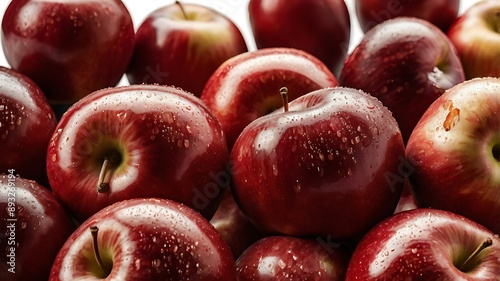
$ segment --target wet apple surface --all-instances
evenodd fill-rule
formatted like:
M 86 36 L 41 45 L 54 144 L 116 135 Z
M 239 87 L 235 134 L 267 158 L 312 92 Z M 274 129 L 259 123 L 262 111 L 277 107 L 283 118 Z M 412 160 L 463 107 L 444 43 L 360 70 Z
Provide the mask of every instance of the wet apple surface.
M 242 210 L 258 228 L 266 232 L 294 235 L 328 235 L 335 238 L 352 238 L 361 234 L 382 219 L 393 213 L 402 190 L 403 180 L 388 181 L 390 173 L 397 175 L 400 162 L 405 154 L 400 132 L 390 112 L 371 96 L 354 89 L 335 88 L 318 90 L 290 102 L 288 112 L 280 110 L 256 120 L 246 127 L 236 142 L 231 154 L 234 196 Z
M 18 177 L 13 173 L 0 174 L 0 248 L 2 252 L 0 259 L 0 279 L 13 281 L 22 280 L 47 280 L 54 260 L 60 248 L 75 229 L 74 223 L 63 205 L 49 190 L 33 181 Z M 43 254 L 43 258 L 40 258 L 39 254 Z
M 200 211 L 208 218 L 212 216 L 225 191 L 225 183 L 219 183 L 217 176 L 226 172 L 228 152 L 223 132 L 218 122 L 200 101 L 194 96 L 176 88 L 146 85 L 106 89 L 95 93 L 81 100 L 68 110 L 59 123 L 50 143 L 47 156 L 47 167 L 50 182 L 55 193 L 69 208 L 78 219 L 82 220 L 109 204 L 120 200 L 138 197 L 161 197 L 179 201 Z M 101 183 L 105 188 L 101 191 L 97 190 Z M 105 159 L 110 160 L 109 166 L 105 166 Z
M 308 53 L 296 49 L 286 48 L 268 48 L 236 56 L 223 63 L 214 73 L 208 81 L 201 96 L 203 101 L 220 122 L 225 132 L 229 148 L 231 148 L 241 132 L 246 126 L 259 117 L 270 113 L 284 105 L 278 92 L 281 87 L 287 87 L 290 101 L 314 90 L 329 87 L 334 87 L 338 85 L 337 79 L 323 63 Z
M 103 209 L 84 222 L 72 235 L 61 249 L 52 268 L 50 280 L 75 280 L 79 278 L 87 278 L 117 280 L 220 280 L 235 281 L 235 264 L 229 248 L 222 238 L 206 219 L 190 208 L 171 200 L 159 199 L 131 199 L 114 204 Z M 92 227 L 96 231 L 95 236 L 90 232 Z M 102 263 L 99 265 L 97 255 Z
M 129 12 L 121 1 L 113 0 L 70 1 L 56 1 L 52 0 L 36 1 L 23 0 L 11 2 L 4 14 L 2 22 L 2 44 L 4 54 L 10 66 L 34 80 L 43 91 L 51 103 L 72 103 L 87 94 L 99 89 L 117 85 L 126 69 L 133 52 L 134 36 L 134 26 Z

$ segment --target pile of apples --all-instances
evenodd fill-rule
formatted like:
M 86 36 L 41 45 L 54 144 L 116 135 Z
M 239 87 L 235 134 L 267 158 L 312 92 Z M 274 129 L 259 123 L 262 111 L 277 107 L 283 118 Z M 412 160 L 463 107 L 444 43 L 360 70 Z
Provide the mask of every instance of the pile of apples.
M 220 0 L 220 4 L 245 7 L 252 43 L 225 11 L 196 3 L 172 1 L 149 13 L 142 23 L 133 22 L 127 1 L 111 0 L 87 1 L 12 0 L 2 16 L 1 43 L 8 64 L 0 68 L 0 280 L 496 280 L 500 278 L 500 79 L 500 0 L 481 0 L 459 13 L 461 1 L 361 0 L 346 2 L 342 0 L 251 0 L 242 5 Z M 354 23 L 365 33 L 353 47 L 351 35 Z

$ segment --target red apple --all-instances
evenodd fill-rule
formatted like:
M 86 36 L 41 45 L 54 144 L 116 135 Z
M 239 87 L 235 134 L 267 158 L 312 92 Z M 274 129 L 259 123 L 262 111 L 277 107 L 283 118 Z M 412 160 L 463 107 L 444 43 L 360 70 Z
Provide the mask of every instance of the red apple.
M 500 37 L 499 33 L 500 29 L 500 1 L 486 1 L 479 1 L 464 12 L 453 25 L 448 32 L 448 36 L 455 46 L 461 59 L 467 79 L 479 77 L 500 77 Z
M 257 119 L 245 128 L 236 142 L 231 153 L 233 195 L 242 210 L 262 232 L 292 235 L 322 235 L 337 239 L 352 238 L 362 235 L 378 222 L 392 214 L 400 197 L 404 179 L 401 175 L 401 162 L 404 158 L 404 148 L 400 132 L 396 122 L 389 111 L 375 98 L 358 90 L 345 88 L 328 88 L 314 91 L 296 99 L 283 109 Z
M 199 97 L 207 81 L 214 71 L 226 60 L 236 55 L 247 51 L 247 45 L 238 27 L 226 16 L 210 8 L 198 5 L 190 4 L 181 5 L 176 3 L 158 9 L 151 13 L 140 26 L 136 35 L 135 51 L 127 75 L 130 84 L 155 83 L 166 85 L 174 85 L 192 93 Z
M 370 30 L 346 60 L 339 81 L 342 86 L 360 89 L 376 97 L 391 110 L 399 124 L 404 141 L 406 142 L 416 124 L 429 105 L 446 90 L 465 80 L 463 69 L 455 49 L 444 33 L 426 21 L 414 18 L 399 17 L 390 21 L 385 21 Z
M 406 157 L 413 166 L 413 172 L 409 176 L 411 187 L 417 203 L 420 207 L 430 207 L 448 210 L 469 218 L 483 225 L 496 233 L 500 233 L 500 221 L 495 214 L 500 214 L 500 191 L 498 187 L 500 180 L 500 122 L 496 116 L 500 109 L 500 78 L 478 78 L 469 80 L 450 89 L 431 105 L 417 125 L 408 142 L 406 150 Z
M 261 238 L 266 236 L 254 226 L 243 213 L 235 201 L 229 189 L 225 195 L 216 212 L 210 221 L 211 223 L 229 245 L 235 259 L 237 259 L 248 247 Z
M 500 239 L 490 231 L 478 224 L 461 216 L 446 211 L 431 209 L 419 209 L 400 213 L 382 222 L 365 235 L 355 250 L 350 261 L 345 281 L 360 280 L 368 281 L 383 280 L 403 280 L 424 281 L 435 280 L 452 281 L 497 280 L 500 275 Z
M 0 280 L 12 281 L 31 280 L 47 280 L 49 275 L 52 264 L 58 252 L 75 228 L 71 218 L 63 206 L 49 190 L 33 181 L 18 177 L 15 170 L 11 170 L 0 176 L 0 249 L 2 249 L 0 257 Z
M 205 217 L 210 218 L 215 212 L 219 203 L 223 196 L 230 177 L 227 170 L 228 152 L 224 134 L 219 123 L 199 99 L 177 88 L 149 85 L 136 85 L 104 89 L 90 94 L 73 105 L 62 117 L 48 147 L 47 168 L 50 182 L 54 192 L 68 207 L 80 222 L 107 205 L 121 200 L 139 197 L 158 197 L 170 199 L 183 203 L 201 212 Z
M 16 71 L 4 67 L 0 67 L 0 153 L 1 157 L 0 164 L 0 173 L 7 173 L 8 170 L 15 170 L 16 174 L 28 179 L 36 180 L 40 184 L 45 185 L 48 183 L 45 163 L 48 143 L 56 126 L 57 121 L 54 113 L 43 93 L 40 89 L 31 79 Z
M 344 281 L 349 258 L 348 254 L 340 248 L 333 248 L 325 247 L 319 242 L 311 239 L 283 236 L 273 236 L 271 237 L 263 238 L 252 245 L 243 253 L 237 261 L 238 281 L 245 281 L 284 280 L 298 280 L 305 281 L 310 280 L 323 281 Z
M 202 100 L 217 118 L 225 131 L 229 148 L 231 148 L 242 130 L 250 123 L 257 118 L 283 106 L 282 98 L 277 94 L 280 88 L 286 86 L 289 91 L 289 101 L 317 89 L 338 86 L 337 80 L 325 65 L 315 57 L 303 51 L 289 48 L 268 48 L 238 55 L 228 60 L 217 69 L 208 81 L 201 96 Z
M 460 0 L 425 0 L 421 1 L 405 0 L 355 0 L 355 7 L 357 18 L 361 27 L 362 31 L 366 32 L 376 25 L 385 21 L 398 17 L 416 17 L 430 22 L 440 28 L 443 32 L 447 31 L 458 16 L 460 5 Z
M 289 47 L 303 50 L 315 56 L 323 62 L 334 74 L 338 74 L 348 51 L 349 46 L 351 26 L 349 13 L 344 0 L 318 0 L 314 1 L 306 0 L 250 0 L 248 8 L 251 27 L 258 48 L 279 47 Z
M 116 203 L 100 211 L 87 220 L 74 232 L 61 249 L 54 263 L 49 280 L 53 281 L 93 280 L 138 280 L 142 281 L 157 280 L 212 280 L 231 281 L 236 280 L 235 264 L 228 246 L 208 221 L 195 211 L 179 203 L 164 199 L 132 199 Z
M 133 51 L 134 39 L 134 29 L 131 17 L 121 0 L 65 1 L 39 0 L 17 0 L 12 1 L 5 12 L 2 23 L 2 45 L 7 60 L 13 68 L 33 79 L 41 88 L 51 103 L 71 103 L 96 90 L 115 85 L 119 82 L 127 67 Z

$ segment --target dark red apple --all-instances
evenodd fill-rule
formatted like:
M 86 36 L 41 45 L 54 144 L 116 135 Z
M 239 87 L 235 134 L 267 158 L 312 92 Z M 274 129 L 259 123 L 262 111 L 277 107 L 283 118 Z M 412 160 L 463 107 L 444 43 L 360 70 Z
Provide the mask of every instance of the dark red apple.
M 208 7 L 192 4 L 181 5 L 177 2 L 160 8 L 151 13 L 140 26 L 137 31 L 134 54 L 129 68 L 127 72 L 127 78 L 131 84 L 154 83 L 165 85 L 174 85 L 192 93 L 199 97 L 207 81 L 214 71 L 226 60 L 236 55 L 248 51 L 247 46 L 242 34 L 237 26 L 226 16 Z
M 318 0 L 314 1 L 306 0 L 250 0 L 248 8 L 250 22 L 257 48 L 282 47 L 301 49 L 320 59 L 336 76 L 340 70 L 349 48 L 351 26 L 349 13 L 345 1 L 341 0 Z
M 17 0 L 11 1 L 3 17 L 2 24 L 2 43 L 5 56 L 9 64 L 15 69 L 33 79 L 41 88 L 51 103 L 71 103 L 96 90 L 115 85 L 119 82 L 126 70 L 133 52 L 134 38 L 134 27 L 130 14 L 121 0 L 64 1 L 42 0 Z
M 446 90 L 465 80 L 463 69 L 459 58 L 453 45 L 443 32 L 426 21 L 414 18 L 399 17 L 392 20 L 383 22 L 367 32 L 363 39 L 346 60 L 339 81 L 342 86 L 360 89 L 376 97 L 391 110 L 399 125 L 404 141 L 407 141 L 414 127 L 429 105 Z
M 0 169 L 0 173 L 7 173 L 8 170 L 15 170 L 15 174 L 27 179 L 34 180 L 43 185 L 48 187 L 48 183 L 46 169 L 46 160 L 47 146 L 56 126 L 57 121 L 54 113 L 43 93 L 40 89 L 31 79 L 16 71 L 4 67 L 0 67 Z
M 366 281 L 399 280 L 427 281 L 432 280 L 455 281 L 497 280 L 500 275 L 500 240 L 497 235 L 477 223 L 450 212 L 433 209 L 418 209 L 400 213 L 382 222 L 365 235 L 355 250 L 350 261 L 345 281 L 362 280 Z
M 500 2 L 495 0 L 486 0 L 484 1 L 479 1 L 467 9 L 454 23 L 448 32 L 448 36 L 455 46 L 462 62 L 467 79 L 482 77 L 500 77 Z
M 273 236 L 264 238 L 251 245 L 240 257 L 236 263 L 239 281 L 289 280 L 296 280 L 307 281 L 311 280 L 322 281 L 344 281 L 349 259 L 349 255 L 340 248 L 333 248 L 325 247 L 318 241 L 311 239 L 283 236 Z
M 443 32 L 447 32 L 451 25 L 457 18 L 460 6 L 460 0 L 423 0 L 418 1 L 410 0 L 355 0 L 355 7 L 357 18 L 361 27 L 362 31 L 366 32 L 376 25 L 385 21 L 398 17 L 416 17 L 430 22 L 440 28 Z
M 389 111 L 375 98 L 358 90 L 346 88 L 328 88 L 314 91 L 296 99 L 283 109 L 257 119 L 245 128 L 237 140 L 231 154 L 233 196 L 242 210 L 262 232 L 292 235 L 322 235 L 337 239 L 348 239 L 360 236 L 381 220 L 393 214 L 402 190 L 404 178 L 400 176 L 401 162 L 404 158 L 404 148 L 399 127 Z
M 10 170 L 0 176 L 0 247 L 1 251 L 0 260 L 0 280 L 12 281 L 31 280 L 47 280 L 53 263 L 59 250 L 74 230 L 75 226 L 67 211 L 63 206 L 49 190 L 33 181 L 15 176 L 15 170 Z
M 228 246 L 212 225 L 197 212 L 174 201 L 162 199 L 132 199 L 116 203 L 100 211 L 87 220 L 74 232 L 61 249 L 54 263 L 49 280 L 53 281 L 94 280 L 119 280 L 138 281 L 169 280 L 232 281 L 236 280 L 235 263 Z
M 211 223 L 229 245 L 235 259 L 237 259 L 248 247 L 261 238 L 265 237 L 265 234 L 259 231 L 247 218 L 236 203 L 229 189 L 225 195 L 216 212 L 210 221 Z
M 408 142 L 406 149 L 406 157 L 413 166 L 414 172 L 409 175 L 410 187 L 418 205 L 422 207 L 429 207 L 451 211 L 473 220 L 490 229 L 495 233 L 500 233 L 500 221 L 495 214 L 500 214 L 500 120 L 496 117 L 500 109 L 500 78 L 476 78 L 460 84 L 449 90 L 432 104 L 418 123 Z
M 71 107 L 62 117 L 48 147 L 47 164 L 48 175 L 53 191 L 68 207 L 80 222 L 104 207 L 118 201 L 138 197 L 158 197 L 170 199 L 183 203 L 199 211 L 207 218 L 211 218 L 224 194 L 229 181 L 228 168 L 228 151 L 223 131 L 218 121 L 198 98 L 179 89 L 171 87 L 148 85 L 135 85 L 105 89 L 89 94 Z
M 257 118 L 273 111 L 283 106 L 282 98 L 277 94 L 280 88 L 286 86 L 289 91 L 289 101 L 293 100 L 298 97 L 317 89 L 338 86 L 337 79 L 321 61 L 304 51 L 288 48 L 268 48 L 251 52 L 243 53 L 232 58 L 223 63 L 214 73 L 208 81 L 201 96 L 202 100 L 217 118 L 221 124 L 225 132 L 229 148 L 231 148 L 241 132 L 247 125 Z

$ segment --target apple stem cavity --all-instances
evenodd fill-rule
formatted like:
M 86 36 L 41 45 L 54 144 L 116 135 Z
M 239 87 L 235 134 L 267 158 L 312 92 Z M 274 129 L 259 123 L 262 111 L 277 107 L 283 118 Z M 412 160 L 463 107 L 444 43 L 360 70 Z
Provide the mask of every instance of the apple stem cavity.
M 288 88 L 287 87 L 283 87 L 279 90 L 283 100 L 284 112 L 288 112 L 289 110 L 288 92 Z
M 117 155 L 113 155 L 111 156 L 104 157 L 103 163 L 101 169 L 98 180 L 97 188 L 97 192 L 100 193 L 108 192 L 110 184 L 111 176 L 116 168 L 116 167 L 119 162 L 118 158 L 120 157 Z
M 95 258 L 99 266 L 107 276 L 110 274 L 111 270 L 105 266 L 105 265 L 102 260 L 99 252 L 98 241 L 98 234 L 99 228 L 96 226 L 92 226 L 91 225 L 90 230 L 93 240 L 93 249 Z
M 474 268 L 474 264 L 472 263 L 479 254 L 484 250 L 489 247 L 493 244 L 493 242 L 491 238 L 487 238 L 476 248 L 474 252 L 472 252 L 469 256 L 462 264 L 459 268 L 462 272 L 467 272 L 472 269 Z
M 179 1 L 175 1 L 175 4 L 178 5 L 185 19 L 185 20 L 189 20 L 188 16 L 181 2 Z

